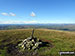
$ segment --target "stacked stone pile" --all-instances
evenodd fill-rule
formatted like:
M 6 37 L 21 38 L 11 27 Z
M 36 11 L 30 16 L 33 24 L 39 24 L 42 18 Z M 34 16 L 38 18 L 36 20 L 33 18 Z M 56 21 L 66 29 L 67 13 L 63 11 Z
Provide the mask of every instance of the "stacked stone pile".
M 23 50 L 27 49 L 28 50 L 35 50 L 39 48 L 42 44 L 42 41 L 37 38 L 33 37 L 28 37 L 28 38 L 22 41 L 18 46 L 22 48 Z

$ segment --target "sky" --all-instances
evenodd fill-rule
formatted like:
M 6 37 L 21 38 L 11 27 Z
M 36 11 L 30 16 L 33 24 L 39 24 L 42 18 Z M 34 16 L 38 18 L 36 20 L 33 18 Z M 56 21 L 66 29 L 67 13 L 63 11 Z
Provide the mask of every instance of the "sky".
M 0 24 L 35 24 L 40 23 L 45 24 L 49 23 L 54 24 L 65 24 L 70 23 L 71 24 L 75 24 L 75 0 L 0 0 Z

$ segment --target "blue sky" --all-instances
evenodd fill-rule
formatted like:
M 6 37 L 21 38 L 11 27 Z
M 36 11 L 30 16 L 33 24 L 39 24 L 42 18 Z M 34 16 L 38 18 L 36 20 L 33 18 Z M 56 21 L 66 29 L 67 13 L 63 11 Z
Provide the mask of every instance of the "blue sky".
M 41 23 L 45 23 L 43 24 L 48 23 L 58 23 L 56 24 L 65 23 L 73 23 L 71 24 L 75 23 L 75 0 L 0 0 L 0 24 L 28 24 Z

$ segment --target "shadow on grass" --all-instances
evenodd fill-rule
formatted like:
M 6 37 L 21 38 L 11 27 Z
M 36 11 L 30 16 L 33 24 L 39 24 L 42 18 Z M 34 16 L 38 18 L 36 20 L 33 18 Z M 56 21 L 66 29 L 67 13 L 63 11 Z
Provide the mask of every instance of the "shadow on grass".
M 25 50 L 24 52 L 20 52 L 18 48 L 16 46 L 23 41 L 20 41 L 15 44 L 10 43 L 6 45 L 7 49 L 8 50 L 6 50 L 9 55 L 10 56 L 38 56 L 38 53 L 37 52 L 40 48 L 47 47 L 51 48 L 52 46 L 52 44 L 47 42 L 43 42 L 42 40 L 42 45 L 39 46 L 38 49 L 34 50 Z M 40 39 L 40 41 L 41 41 L 41 40 Z

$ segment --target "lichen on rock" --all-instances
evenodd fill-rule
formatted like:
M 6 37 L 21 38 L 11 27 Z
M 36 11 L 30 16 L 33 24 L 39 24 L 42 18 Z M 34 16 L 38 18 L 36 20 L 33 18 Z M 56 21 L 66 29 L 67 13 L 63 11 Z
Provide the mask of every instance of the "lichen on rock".
M 42 41 L 39 41 L 39 39 L 34 37 L 35 38 L 29 37 L 28 38 L 24 40 L 19 44 L 17 45 L 20 47 L 22 48 L 20 49 L 27 50 L 25 49 L 32 50 L 38 49 L 41 44 L 42 46 Z

